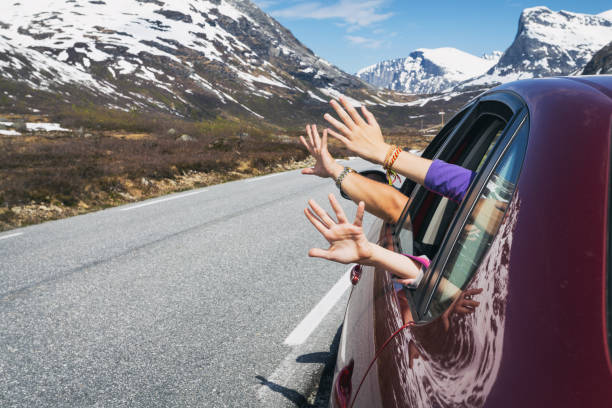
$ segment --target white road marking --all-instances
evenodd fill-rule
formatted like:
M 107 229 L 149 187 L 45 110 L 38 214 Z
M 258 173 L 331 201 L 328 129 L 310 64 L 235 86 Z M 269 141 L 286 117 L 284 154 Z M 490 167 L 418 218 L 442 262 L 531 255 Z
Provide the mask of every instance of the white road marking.
M 3 236 L 0 236 L 0 240 L 2 240 L 18 236 L 22 235 L 24 233 L 14 233 L 12 234 L 7 235 Z
M 284 174 L 283 172 L 279 173 L 276 173 L 264 176 L 257 177 L 253 178 L 250 178 L 244 181 L 247 183 L 253 182 L 269 178 L 278 176 Z
M 301 322 L 289 335 L 285 340 L 284 344 L 291 346 L 303 344 L 310 335 L 316 328 L 344 293 L 350 286 L 350 272 L 353 266 L 351 266 L 348 271 L 344 274 L 321 300 Z
M 147 202 L 129 207 L 125 208 L 121 208 L 120 211 L 128 211 L 156 204 L 163 202 L 169 201 L 186 197 L 193 195 L 202 193 L 209 190 L 205 189 L 204 189 L 202 190 L 196 191 L 184 194 L 174 196 L 162 199 Z

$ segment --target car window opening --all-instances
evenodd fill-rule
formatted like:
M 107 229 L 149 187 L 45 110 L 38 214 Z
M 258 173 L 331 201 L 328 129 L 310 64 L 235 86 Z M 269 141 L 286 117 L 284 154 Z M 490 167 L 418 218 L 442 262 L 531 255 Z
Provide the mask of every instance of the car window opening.
M 456 212 L 458 204 L 425 189 L 420 189 L 408 211 L 408 215 L 399 233 L 397 246 L 404 253 L 419 255 L 425 255 L 431 259 L 435 257 L 446 231 Z M 483 164 L 485 159 L 503 132 L 507 122 L 497 115 L 489 114 L 481 114 L 460 143 L 455 148 L 448 152 L 447 162 L 459 165 L 474 171 L 479 171 Z
M 424 317 L 428 320 L 437 316 L 446 310 L 461 291 L 465 289 L 469 281 L 481 263 L 500 227 L 504 216 L 513 195 L 522 165 L 527 143 L 528 126 L 523 126 L 519 133 L 490 177 L 472 209 L 460 234 L 442 271 L 442 277 L 437 286 L 429 306 Z

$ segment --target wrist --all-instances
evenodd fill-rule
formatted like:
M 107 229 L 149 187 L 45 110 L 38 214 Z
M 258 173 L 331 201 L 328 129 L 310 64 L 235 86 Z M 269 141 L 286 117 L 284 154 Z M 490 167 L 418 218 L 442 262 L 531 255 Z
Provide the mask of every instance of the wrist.
M 381 255 L 380 251 L 381 247 L 371 242 L 368 242 L 367 245 L 368 247 L 369 257 L 364 258 L 360 263 L 361 263 L 368 266 L 376 266 L 380 263 Z
M 375 163 L 380 164 L 382 165 L 390 148 L 391 148 L 391 145 L 383 142 L 379 145 L 375 147 L 374 151 L 373 160 Z
M 328 173 L 329 173 L 329 177 L 333 178 L 334 180 L 337 179 L 344 169 L 344 166 L 343 166 L 338 163 L 334 161 L 333 166 L 332 164 L 331 168 Z

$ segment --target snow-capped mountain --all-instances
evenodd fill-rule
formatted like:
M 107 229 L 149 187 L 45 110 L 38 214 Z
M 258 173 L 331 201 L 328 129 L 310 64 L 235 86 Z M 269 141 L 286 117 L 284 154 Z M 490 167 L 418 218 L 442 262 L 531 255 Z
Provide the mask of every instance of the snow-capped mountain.
M 53 93 L 59 103 L 80 103 L 87 101 L 112 108 L 162 111 L 189 117 L 213 116 L 223 112 L 249 116 L 287 119 L 299 113 L 299 106 L 320 105 L 331 97 L 345 94 L 357 100 L 382 102 L 375 91 L 353 76 L 347 74 L 314 54 L 294 37 L 290 32 L 248 0 L 28 0 L 4 5 L 0 18 L 0 82 L 26 84 L 36 97 L 35 91 Z
M 419 94 L 438 93 L 448 89 L 465 80 L 483 74 L 497 62 L 502 52 L 497 51 L 481 58 L 454 48 L 446 47 L 434 49 L 418 49 L 411 53 L 408 57 L 385 61 L 365 68 L 357 72 L 357 76 L 374 86 L 399 91 Z
M 518 32 L 513 42 L 500 58 L 498 63 L 485 74 L 478 78 L 469 81 L 464 85 L 475 85 L 501 83 L 524 78 L 569 75 L 583 69 L 592 56 L 612 39 L 612 10 L 596 15 L 583 14 L 564 11 L 555 12 L 545 7 L 535 7 L 523 10 L 519 20 Z

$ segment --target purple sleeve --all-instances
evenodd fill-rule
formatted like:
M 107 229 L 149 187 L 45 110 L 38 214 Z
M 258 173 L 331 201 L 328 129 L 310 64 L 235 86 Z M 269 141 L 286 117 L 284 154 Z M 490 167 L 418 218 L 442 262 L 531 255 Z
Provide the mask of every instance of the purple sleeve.
M 432 191 L 457 202 L 462 201 L 469 186 L 475 176 L 475 173 L 462 167 L 444 162 L 440 160 L 434 160 L 427 173 L 424 184 L 426 188 Z

